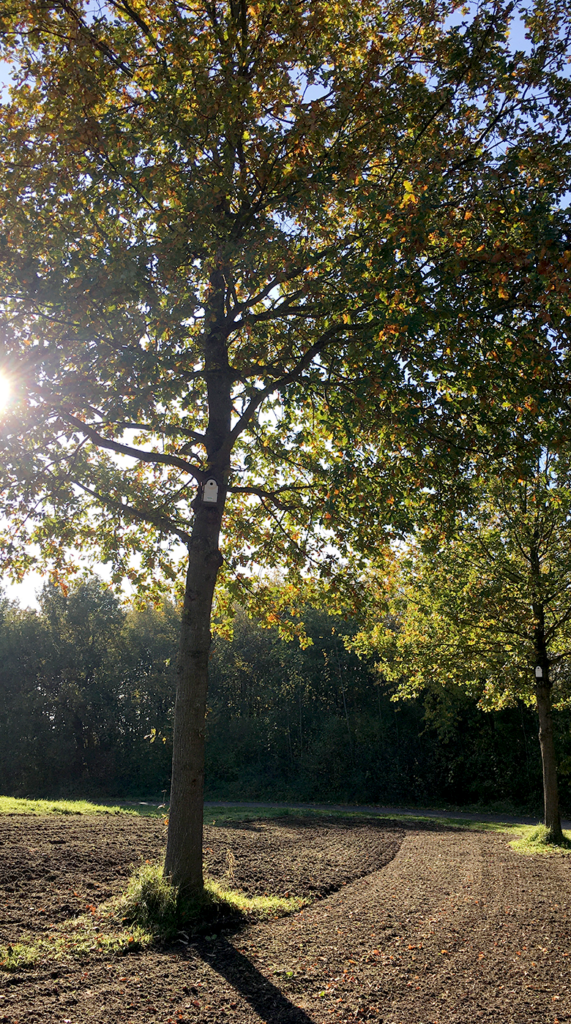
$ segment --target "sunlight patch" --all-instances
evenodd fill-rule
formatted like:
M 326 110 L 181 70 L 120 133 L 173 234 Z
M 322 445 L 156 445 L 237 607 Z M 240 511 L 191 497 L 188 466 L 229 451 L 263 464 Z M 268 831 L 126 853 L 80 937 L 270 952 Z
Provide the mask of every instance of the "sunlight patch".
M 11 386 L 9 381 L 4 374 L 0 373 L 0 412 L 6 408 L 9 402 L 11 391 Z

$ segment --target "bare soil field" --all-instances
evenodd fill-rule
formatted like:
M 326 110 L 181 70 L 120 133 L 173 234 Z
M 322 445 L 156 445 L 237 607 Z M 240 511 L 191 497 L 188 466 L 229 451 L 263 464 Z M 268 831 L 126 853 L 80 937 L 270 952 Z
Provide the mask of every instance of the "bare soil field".
M 520 857 L 507 846 L 508 836 L 380 819 L 291 818 L 227 823 L 205 829 L 207 873 L 250 894 L 303 895 L 314 899 L 309 907 L 291 916 L 184 937 L 172 945 L 119 954 L 99 953 L 55 963 L 47 957 L 30 967 L 0 974 L 0 1023 L 9 1024 L 169 1024 L 234 1021 L 238 1024 L 314 1024 L 368 1020 L 386 1024 L 470 1024 L 473 1020 L 507 1024 L 561 1024 L 571 1020 L 571 857 Z M 134 866 L 160 856 L 165 842 L 161 819 L 129 817 L 10 817 L 0 818 L 0 945 L 16 942 L 22 935 L 41 936 L 122 891 Z

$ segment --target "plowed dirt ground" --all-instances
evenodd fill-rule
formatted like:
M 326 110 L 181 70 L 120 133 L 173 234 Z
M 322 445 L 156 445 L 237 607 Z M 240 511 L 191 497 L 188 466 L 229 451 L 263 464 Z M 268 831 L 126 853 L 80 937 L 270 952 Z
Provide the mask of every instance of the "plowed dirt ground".
M 213 935 L 194 936 L 168 947 L 117 955 L 94 953 L 85 958 L 53 964 L 48 958 L 27 969 L 0 975 L 0 1023 L 9 1024 L 164 1024 L 231 1022 L 238 1024 L 302 1024 L 370 1020 L 385 1024 L 471 1024 L 472 1020 L 514 1024 L 562 1024 L 571 1018 L 571 857 L 522 857 L 507 847 L 509 836 L 382 820 L 285 818 L 207 827 L 205 845 L 209 873 L 251 894 L 308 895 L 315 901 L 300 913 Z M 52 927 L 119 893 L 134 865 L 161 855 L 165 828 L 158 818 L 49 817 L 0 818 L 0 945 L 17 941 L 22 934 L 47 935 Z

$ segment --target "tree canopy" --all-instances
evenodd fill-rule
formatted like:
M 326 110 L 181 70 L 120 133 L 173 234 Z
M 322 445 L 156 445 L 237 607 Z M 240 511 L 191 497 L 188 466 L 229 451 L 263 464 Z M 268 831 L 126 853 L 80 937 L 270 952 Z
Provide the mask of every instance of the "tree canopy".
M 13 524 L 6 546 L 10 565 L 27 564 L 26 540 L 40 543 L 33 557 L 74 564 L 70 548 L 98 546 L 102 556 L 144 588 L 158 566 L 172 577 L 172 538 L 188 543 L 194 488 L 211 468 L 225 479 L 226 566 L 303 560 L 303 541 L 318 548 L 340 502 L 324 504 L 318 470 L 339 466 L 352 447 L 355 413 L 374 427 L 367 450 L 395 453 L 400 442 L 434 464 L 442 455 L 441 435 L 448 418 L 462 431 L 468 418 L 486 423 L 508 394 L 533 407 L 556 387 L 557 344 L 566 339 L 567 311 L 553 301 L 567 285 L 566 224 L 555 208 L 568 180 L 568 83 L 563 75 L 568 24 L 564 5 L 517 9 L 529 32 L 528 53 L 507 45 L 514 5 L 488 4 L 451 28 L 454 5 L 351 4 L 296 6 L 222 4 L 103 6 L 96 16 L 80 5 L 15 3 L 4 26 L 4 52 L 15 68 L 15 84 L 3 110 L 2 363 L 19 401 L 3 429 L 4 507 Z M 205 339 L 216 334 L 218 349 L 207 367 Z M 353 458 L 362 473 L 368 468 L 360 445 Z M 323 395 L 334 423 L 323 425 Z
M 545 768 L 550 774 L 550 786 L 545 785 L 546 825 L 560 838 L 550 707 L 568 707 L 571 696 L 571 556 L 568 537 L 571 521 L 571 476 L 568 458 L 543 449 L 536 454 L 535 473 L 522 479 L 512 465 L 503 465 L 504 474 L 472 482 L 473 508 L 458 517 L 456 531 L 450 538 L 428 531 L 400 557 L 385 594 L 386 617 L 356 637 L 355 646 L 363 654 L 377 654 L 379 671 L 394 685 L 397 696 L 410 696 L 425 688 L 460 686 L 473 695 L 485 709 L 495 709 L 515 704 L 519 700 L 536 707 L 540 717 L 540 737 Z

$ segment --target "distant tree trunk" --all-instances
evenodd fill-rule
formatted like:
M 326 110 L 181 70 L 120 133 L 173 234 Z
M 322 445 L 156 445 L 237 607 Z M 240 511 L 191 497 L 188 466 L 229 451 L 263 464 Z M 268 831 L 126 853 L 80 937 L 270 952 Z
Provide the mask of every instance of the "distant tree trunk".
M 302 712 L 302 705 L 301 688 L 298 693 L 299 709 L 299 725 L 300 747 L 300 761 L 303 757 L 303 735 Z
M 337 646 L 335 644 L 335 652 L 343 700 L 344 713 L 348 735 L 348 742 L 351 764 L 354 769 L 355 767 L 355 760 L 352 735 L 348 713 L 344 683 L 343 674 Z
M 290 722 L 289 703 L 286 703 L 286 715 L 287 727 L 288 747 L 290 760 L 290 764 L 293 765 L 294 763 L 294 759 L 292 742 L 291 733 Z
M 543 603 L 539 600 L 533 607 L 535 623 L 534 638 L 536 661 L 534 672 L 539 668 L 541 676 L 535 679 L 536 706 L 539 720 L 539 740 L 542 758 L 544 803 L 544 823 L 548 831 L 548 841 L 556 843 L 563 841 L 559 807 L 557 773 L 553 734 L 551 696 L 552 685 L 549 674 L 549 661 L 545 636 L 545 615 Z M 532 564 L 535 568 L 533 560 L 535 552 L 532 548 Z M 537 570 L 540 565 L 537 559 Z
M 551 684 L 548 677 L 536 685 L 536 703 L 539 720 L 539 739 L 541 751 L 543 772 L 544 806 L 544 823 L 548 831 L 549 841 L 557 843 L 562 841 L 563 837 L 560 818 L 556 762 L 554 745 L 551 706 Z M 544 677 L 548 673 L 548 669 L 544 669 Z
M 73 765 L 73 773 L 74 779 L 79 780 L 82 778 L 85 766 L 84 755 L 85 745 L 84 724 L 76 709 L 73 714 L 72 725 L 75 745 Z

